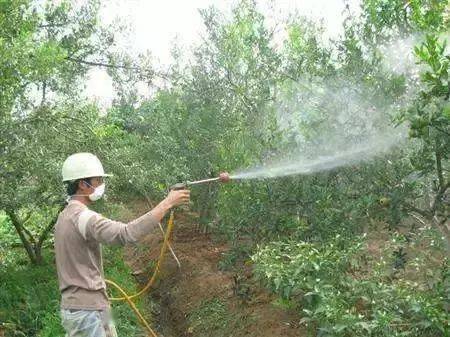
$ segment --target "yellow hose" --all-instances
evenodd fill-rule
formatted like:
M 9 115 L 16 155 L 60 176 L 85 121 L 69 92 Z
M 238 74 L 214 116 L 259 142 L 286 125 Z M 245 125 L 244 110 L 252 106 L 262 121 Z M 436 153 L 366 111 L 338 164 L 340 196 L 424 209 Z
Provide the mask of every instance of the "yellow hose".
M 149 332 L 151 336 L 155 337 L 159 337 L 157 335 L 152 329 L 149 324 L 145 319 L 138 309 L 135 304 L 126 293 L 119 285 L 114 282 L 109 280 L 105 280 L 106 283 L 113 286 L 124 296 L 123 298 L 125 299 L 140 321 Z
M 146 285 L 140 291 L 133 295 L 129 295 L 116 283 L 110 280 L 106 279 L 105 282 L 110 285 L 114 287 L 121 293 L 122 297 L 112 297 L 108 299 L 111 301 L 126 301 L 144 326 L 148 330 L 150 334 L 149 336 L 157 337 L 157 335 L 152 329 L 141 313 L 139 311 L 135 304 L 132 300 L 140 296 L 148 291 L 152 286 L 156 279 L 162 263 L 164 259 L 165 254 L 169 245 L 169 241 L 174 225 L 174 213 L 175 212 L 171 211 L 166 231 L 164 236 L 164 240 L 156 266 L 151 277 L 148 281 Z

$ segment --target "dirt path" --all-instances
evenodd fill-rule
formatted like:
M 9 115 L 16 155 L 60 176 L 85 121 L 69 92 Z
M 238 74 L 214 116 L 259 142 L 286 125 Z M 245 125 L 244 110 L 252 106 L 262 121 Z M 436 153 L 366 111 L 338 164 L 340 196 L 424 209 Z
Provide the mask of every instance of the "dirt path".
M 262 289 L 252 277 L 250 269 L 239 274 L 221 271 L 218 267 L 219 260 L 228 249 L 226 245 L 216 243 L 207 235 L 200 233 L 192 224 L 195 217 L 188 219 L 178 216 L 175 221 L 176 227 L 172 241 L 172 245 L 181 263 L 180 269 L 168 252 L 160 281 L 150 295 L 159 305 L 155 319 L 157 329 L 162 336 L 166 337 L 249 336 L 247 337 L 306 336 L 298 326 L 299 317 L 297 313 L 273 305 L 275 298 Z M 127 259 L 138 274 L 146 268 L 158 255 L 163 237 L 159 234 L 149 236 L 145 243 L 146 247 L 156 247 L 152 249 L 131 248 L 126 251 Z M 146 275 L 137 275 L 143 282 Z

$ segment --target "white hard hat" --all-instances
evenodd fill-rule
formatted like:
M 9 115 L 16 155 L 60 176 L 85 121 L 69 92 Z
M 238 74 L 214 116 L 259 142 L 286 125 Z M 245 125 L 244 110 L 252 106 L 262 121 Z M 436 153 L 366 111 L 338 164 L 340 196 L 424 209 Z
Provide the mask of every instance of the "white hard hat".
M 90 153 L 75 153 L 67 158 L 64 163 L 62 169 L 62 173 L 63 181 L 70 181 L 85 178 L 95 177 L 99 177 L 112 176 L 109 174 L 105 174 L 103 167 L 99 159 L 94 155 Z

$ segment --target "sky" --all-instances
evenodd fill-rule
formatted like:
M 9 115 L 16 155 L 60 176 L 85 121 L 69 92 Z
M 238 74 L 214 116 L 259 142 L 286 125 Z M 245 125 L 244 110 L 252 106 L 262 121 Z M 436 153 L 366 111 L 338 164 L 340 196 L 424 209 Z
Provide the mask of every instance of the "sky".
M 187 49 L 200 41 L 205 31 L 199 10 L 212 6 L 216 7 L 228 17 L 237 0 L 109 0 L 104 2 L 100 10 L 100 18 L 103 25 L 114 24 L 119 28 L 119 22 L 129 27 L 125 30 L 118 28 L 119 46 L 134 54 L 151 52 L 156 64 L 162 67 L 171 63 L 170 51 L 176 38 L 177 43 Z M 257 5 L 259 9 L 266 17 L 269 24 L 277 22 L 295 12 L 312 19 L 322 21 L 326 29 L 325 34 L 329 37 L 337 37 L 342 31 L 343 12 L 345 7 L 345 3 L 348 3 L 353 11 L 358 12 L 360 0 L 257 0 Z M 104 69 L 92 69 L 89 73 L 89 78 L 86 88 L 85 93 L 88 98 L 97 101 L 102 107 L 107 107 L 111 104 L 114 94 L 111 80 Z M 141 94 L 145 95 L 146 88 L 142 87 Z

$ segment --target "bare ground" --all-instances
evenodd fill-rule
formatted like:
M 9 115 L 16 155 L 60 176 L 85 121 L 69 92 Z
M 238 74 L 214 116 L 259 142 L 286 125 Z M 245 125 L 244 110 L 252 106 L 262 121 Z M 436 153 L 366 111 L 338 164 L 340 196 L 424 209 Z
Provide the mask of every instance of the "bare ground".
M 167 253 L 160 280 L 151 292 L 150 296 L 158 305 L 153 310 L 154 325 L 161 336 L 168 337 L 246 336 L 250 337 L 297 336 L 307 336 L 298 325 L 300 318 L 297 312 L 274 305 L 275 297 L 262 288 L 252 277 L 251 267 L 244 267 L 244 271 L 239 273 L 220 270 L 218 266 L 223 254 L 229 250 L 226 244 L 214 242 L 209 235 L 201 233 L 195 224 L 195 215 L 178 214 L 175 221 L 176 226 L 172 240 L 172 246 L 181 263 L 180 269 L 171 255 Z M 162 242 L 162 235 L 158 231 L 148 237 L 144 244 L 137 248 L 127 248 L 126 258 L 132 267 L 139 282 L 146 282 L 148 266 L 157 258 Z

